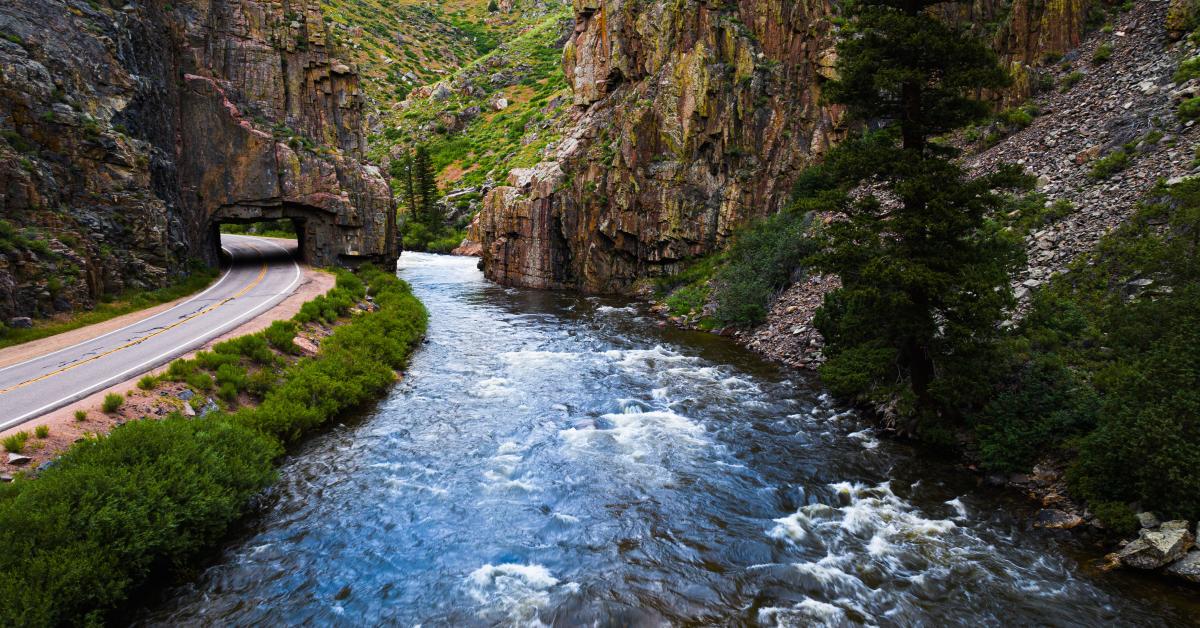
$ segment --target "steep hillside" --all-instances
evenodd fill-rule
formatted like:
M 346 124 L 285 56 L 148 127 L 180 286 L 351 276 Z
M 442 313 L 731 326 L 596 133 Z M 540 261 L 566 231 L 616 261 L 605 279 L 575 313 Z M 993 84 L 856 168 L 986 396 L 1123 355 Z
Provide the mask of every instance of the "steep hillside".
M 216 262 L 216 221 L 287 215 L 305 220 L 305 252 L 314 262 L 328 264 L 351 258 L 393 259 L 397 252 L 390 190 L 377 169 L 364 163 L 363 99 L 356 73 L 333 55 L 320 9 L 315 1 L 264 2 L 249 0 L 133 4 L 76 0 L 21 0 L 0 5 L 0 215 L 0 318 L 44 315 L 89 306 L 103 296 L 129 289 L 159 287 L 188 271 L 189 261 Z
M 1139 4 L 1128 11 L 1113 11 L 1079 46 L 1048 66 L 1051 87 L 1024 104 L 1025 117 L 1018 115 L 1016 123 L 998 121 L 967 135 L 984 136 L 969 146 L 966 164 L 981 173 L 1001 162 L 1018 163 L 1039 179 L 1037 193 L 1014 207 L 1013 225 L 1023 230 L 1029 263 L 1016 279 L 1015 290 L 1024 308 L 1033 292 L 1083 254 L 1093 249 L 1102 236 L 1126 221 L 1140 201 L 1159 181 L 1177 181 L 1184 176 L 1200 174 L 1200 131 L 1195 119 L 1179 115 L 1182 102 L 1197 95 L 1200 78 L 1180 71 L 1182 62 L 1200 53 L 1197 40 L 1172 41 L 1168 17 L 1169 0 L 1156 0 Z M 744 336 L 751 347 L 793 365 L 812 367 L 820 363 L 821 338 L 810 322 L 823 294 L 838 285 L 826 278 L 816 277 L 800 281 L 786 289 L 772 305 L 766 323 Z
M 549 3 L 532 0 L 508 1 L 489 10 L 490 0 L 454 0 L 447 2 L 431 2 L 424 0 L 323 0 L 321 4 L 332 39 L 358 67 L 365 79 L 365 91 L 377 109 L 389 109 L 394 103 L 402 101 L 413 88 L 439 80 L 493 49 L 501 42 L 511 39 L 552 10 Z

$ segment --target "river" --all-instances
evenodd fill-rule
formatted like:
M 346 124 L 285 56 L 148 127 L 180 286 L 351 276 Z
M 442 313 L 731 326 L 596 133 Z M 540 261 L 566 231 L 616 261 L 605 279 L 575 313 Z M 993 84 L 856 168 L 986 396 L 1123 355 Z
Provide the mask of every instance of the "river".
M 578 625 L 1155 625 L 1191 623 L 1200 611 L 1192 591 L 1149 576 L 1096 573 L 1061 535 L 1029 529 L 1003 494 L 977 486 L 974 478 L 874 434 L 859 418 L 834 404 L 809 378 L 771 366 L 722 337 L 663 328 L 639 306 L 617 300 L 498 287 L 483 280 L 472 259 L 404 253 L 399 269 L 431 312 L 429 335 L 400 385 L 370 410 L 306 441 L 288 457 L 260 512 L 194 581 L 176 587 L 137 619 L 147 625 Z

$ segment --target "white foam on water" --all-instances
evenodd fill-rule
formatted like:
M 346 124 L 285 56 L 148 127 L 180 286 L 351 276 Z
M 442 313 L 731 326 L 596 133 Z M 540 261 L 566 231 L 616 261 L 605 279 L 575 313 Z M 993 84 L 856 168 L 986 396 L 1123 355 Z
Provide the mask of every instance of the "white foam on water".
M 617 307 L 603 305 L 596 307 L 596 312 L 599 314 L 615 314 L 619 313 L 628 314 L 633 314 L 637 311 L 635 307 L 631 305 L 622 307 Z
M 415 489 L 421 491 L 425 491 L 438 496 L 443 496 L 448 494 L 447 490 L 439 487 L 422 484 L 401 477 L 393 476 L 385 479 L 384 483 L 396 490 L 397 493 L 403 493 L 405 489 Z
M 526 479 L 517 479 L 512 477 L 517 473 L 519 466 L 525 459 L 519 454 L 522 450 L 520 445 L 511 441 L 507 441 L 498 446 L 497 453 L 488 460 L 489 469 L 485 470 L 483 476 L 488 490 L 506 490 L 513 489 L 525 491 L 534 491 L 539 488 L 536 484 Z
M 955 499 L 949 500 L 944 503 L 954 508 L 958 518 L 965 519 L 968 515 L 967 509 L 965 505 L 961 500 L 962 499 L 956 497 Z
M 511 385 L 511 381 L 505 378 L 498 377 L 494 377 L 480 381 L 473 386 L 471 393 L 477 397 L 486 398 L 505 397 L 510 396 L 516 392 Z
M 792 608 L 768 607 L 760 609 L 758 616 L 759 623 L 766 625 L 772 625 L 778 628 L 791 628 L 803 626 L 841 626 L 849 621 L 843 608 L 811 598 L 807 598 Z
M 551 516 L 555 519 L 565 523 L 574 524 L 581 522 L 579 518 L 569 514 L 556 512 Z
M 869 428 L 847 434 L 848 438 L 859 440 L 864 449 L 875 449 L 880 445 L 880 441 L 874 437 L 873 432 L 874 431 Z
M 510 367 L 525 370 L 543 370 L 557 367 L 579 360 L 582 354 L 571 352 L 563 352 L 531 350 L 508 352 L 499 355 L 500 359 Z
M 560 583 L 545 566 L 535 564 L 502 563 L 498 565 L 486 564 L 470 574 L 467 579 L 468 594 L 484 607 L 478 614 L 482 617 L 490 616 L 497 611 L 513 622 L 527 623 L 538 622 L 537 611 L 550 602 L 550 590 Z M 578 590 L 567 583 L 562 587 L 569 591 Z
M 607 414 L 600 417 L 613 427 L 606 429 L 581 429 L 571 428 L 558 431 L 567 446 L 575 449 L 600 453 L 614 450 L 619 456 L 634 462 L 658 463 L 670 451 L 703 445 L 704 426 L 670 410 L 653 410 L 644 412 Z
M 809 535 L 808 529 L 812 522 L 810 518 L 803 512 L 799 511 L 786 517 L 774 519 L 774 521 L 777 525 L 768 532 L 768 535 L 773 538 L 795 541 L 804 541 Z

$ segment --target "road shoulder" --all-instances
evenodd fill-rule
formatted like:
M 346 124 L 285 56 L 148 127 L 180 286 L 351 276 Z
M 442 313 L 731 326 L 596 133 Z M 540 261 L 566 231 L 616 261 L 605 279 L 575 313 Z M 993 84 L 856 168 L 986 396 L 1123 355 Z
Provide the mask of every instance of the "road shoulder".
M 51 450 L 60 449 L 57 445 L 67 445 L 88 434 L 106 434 L 121 417 L 105 415 L 98 410 L 104 397 L 112 392 L 123 395 L 137 389 L 136 381 L 149 372 L 155 374 L 167 370 L 169 362 L 157 368 L 131 374 L 123 381 L 37 418 L 28 421 L 0 433 L 0 438 L 21 431 L 33 433 L 38 425 L 48 425 L 51 429 L 46 443 Z M 206 342 L 201 348 L 175 357 L 191 358 L 197 351 L 205 350 L 222 341 L 263 330 L 276 320 L 284 320 L 292 318 L 304 303 L 333 289 L 337 280 L 332 273 L 302 265 L 303 278 L 293 293 L 274 306 L 235 328 Z M 106 330 L 96 330 L 71 342 L 43 350 L 27 357 L 34 357 L 119 328 L 121 324 Z M 143 310 L 138 312 L 138 317 L 127 320 L 125 325 L 158 312 Z M 88 413 L 88 419 L 81 422 L 74 419 L 77 409 Z M 16 467 L 0 464 L 0 468 L 9 473 L 16 471 Z M 178 303 L 173 302 L 156 307 L 168 308 Z M 56 336 L 42 340 L 53 340 Z M 28 344 L 43 342 L 34 341 Z M 15 349 L 26 345 L 18 345 Z

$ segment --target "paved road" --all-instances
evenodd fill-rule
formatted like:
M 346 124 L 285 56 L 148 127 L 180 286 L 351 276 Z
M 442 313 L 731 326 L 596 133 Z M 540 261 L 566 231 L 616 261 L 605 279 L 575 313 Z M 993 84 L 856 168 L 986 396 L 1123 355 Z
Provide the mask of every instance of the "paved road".
M 222 235 L 222 243 L 233 259 L 231 266 L 212 286 L 177 306 L 138 322 L 69 347 L 0 369 L 0 431 L 42 415 L 114 384 L 131 379 L 197 347 L 261 313 L 291 294 L 301 282 L 302 272 L 294 259 L 294 248 L 286 248 L 277 241 L 245 236 Z

